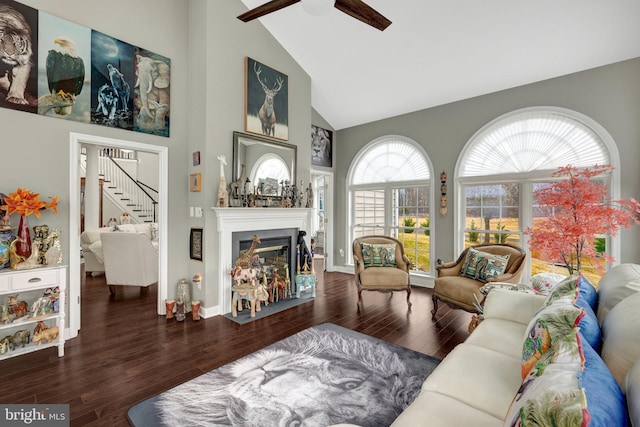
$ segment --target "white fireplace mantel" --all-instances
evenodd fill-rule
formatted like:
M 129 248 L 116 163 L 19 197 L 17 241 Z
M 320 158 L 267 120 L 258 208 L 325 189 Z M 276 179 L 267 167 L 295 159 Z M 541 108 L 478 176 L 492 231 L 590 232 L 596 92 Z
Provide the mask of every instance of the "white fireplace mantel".
M 233 264 L 232 255 L 232 233 L 237 232 L 284 229 L 295 228 L 308 231 L 311 223 L 312 210 L 305 208 L 217 208 L 212 208 L 215 214 L 218 233 L 218 245 L 217 249 L 218 259 L 219 306 L 218 314 L 224 314 L 231 311 L 231 278 L 229 274 L 229 270 Z M 309 248 L 310 242 L 306 241 Z M 310 238 L 309 234 L 306 238 Z

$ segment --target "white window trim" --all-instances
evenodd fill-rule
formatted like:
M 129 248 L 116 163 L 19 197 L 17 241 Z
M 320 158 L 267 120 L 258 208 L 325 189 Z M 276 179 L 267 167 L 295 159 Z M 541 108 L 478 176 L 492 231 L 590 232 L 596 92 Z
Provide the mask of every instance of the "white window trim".
M 570 109 L 550 106 L 537 106 L 512 111 L 500 116 L 488 123 L 476 132 L 467 142 L 461 151 L 454 169 L 453 194 L 456 204 L 459 208 L 454 218 L 454 252 L 460 254 L 464 248 L 464 227 L 466 216 L 466 202 L 463 187 L 470 184 L 478 185 L 485 184 L 494 184 L 502 182 L 521 182 L 520 196 L 521 210 L 520 227 L 524 230 L 532 221 L 531 215 L 532 209 L 532 183 L 551 179 L 551 171 L 542 170 L 519 174 L 512 174 L 465 177 L 460 177 L 460 172 L 467 156 L 479 136 L 489 127 L 513 115 L 534 111 L 555 112 L 569 117 L 581 122 L 586 126 L 592 129 L 603 141 L 608 151 L 610 158 L 610 163 L 614 168 L 609 177 L 609 194 L 612 199 L 620 199 L 620 158 L 618 149 L 612 136 L 598 123 L 590 117 Z M 619 262 L 621 251 L 620 233 L 609 238 L 607 243 L 610 244 L 610 254 Z M 528 252 L 528 237 L 523 235 L 522 242 L 522 248 Z M 531 262 L 530 257 L 527 257 L 527 272 L 530 272 Z
M 350 239 L 347 243 L 348 253 L 345 259 L 345 266 L 354 266 L 351 244 L 353 240 L 352 229 L 355 222 L 355 214 L 354 209 L 355 197 L 354 192 L 364 190 L 385 190 L 385 206 L 392 206 L 391 194 L 392 188 L 424 185 L 425 181 L 421 180 L 401 181 L 394 181 L 386 183 L 371 183 L 351 185 L 355 168 L 358 163 L 371 147 L 387 140 L 398 140 L 406 142 L 414 146 L 414 148 L 422 154 L 428 166 L 430 175 L 428 181 L 429 191 L 430 233 L 430 261 L 429 272 L 411 272 L 411 276 L 419 279 L 411 284 L 424 285 L 430 285 L 429 281 L 419 280 L 423 278 L 431 278 L 435 269 L 435 262 L 434 251 L 436 239 L 436 231 L 433 225 L 436 216 L 434 212 L 438 211 L 439 207 L 435 205 L 435 177 L 435 171 L 430 158 L 422 146 L 412 139 L 401 135 L 388 135 L 372 140 L 359 150 L 351 162 L 347 175 L 347 187 L 346 198 L 348 213 L 345 234 Z M 391 220 L 389 211 L 385 210 L 385 232 L 389 232 L 388 225 Z

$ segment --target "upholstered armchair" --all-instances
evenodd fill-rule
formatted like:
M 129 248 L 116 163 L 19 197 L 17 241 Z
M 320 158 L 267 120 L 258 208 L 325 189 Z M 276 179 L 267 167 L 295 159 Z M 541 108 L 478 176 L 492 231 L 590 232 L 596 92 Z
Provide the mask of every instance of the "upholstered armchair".
M 409 268 L 411 262 L 405 254 L 403 244 L 398 240 L 392 237 L 371 235 L 358 238 L 353 241 L 353 253 L 355 273 L 355 279 L 358 291 L 358 311 L 362 303 L 362 290 L 392 293 L 394 291 L 406 291 L 408 308 L 411 308 L 410 296 L 411 292 Z
M 435 320 L 439 300 L 454 308 L 459 308 L 476 314 L 478 311 L 474 303 L 482 301 L 484 296 L 480 293 L 480 288 L 489 282 L 519 283 L 524 273 L 526 254 L 521 248 L 508 244 L 480 244 L 465 249 L 455 261 L 440 264 L 436 267 L 437 275 L 432 298 L 433 302 L 432 319 Z M 477 256 L 471 257 L 467 256 L 472 249 Z M 499 257 L 483 256 L 483 254 L 497 255 Z M 508 254 L 508 259 L 504 259 Z
M 115 293 L 115 286 L 137 286 L 145 288 L 157 282 L 159 275 L 159 257 L 156 249 L 149 238 L 145 233 L 124 232 L 101 233 L 102 248 L 104 259 L 106 281 L 111 293 Z

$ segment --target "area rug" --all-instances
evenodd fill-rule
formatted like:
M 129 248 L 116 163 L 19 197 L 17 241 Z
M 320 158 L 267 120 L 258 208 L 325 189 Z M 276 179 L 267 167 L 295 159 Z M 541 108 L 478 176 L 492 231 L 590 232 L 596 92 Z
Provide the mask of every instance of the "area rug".
M 231 313 L 227 313 L 223 316 L 239 324 L 245 324 L 280 312 L 307 302 L 315 300 L 314 299 L 309 292 L 305 294 L 301 294 L 301 298 L 291 298 L 272 303 L 266 306 L 261 304 L 261 312 L 255 311 L 255 317 L 250 317 L 250 309 L 245 308 L 241 311 L 237 312 L 237 316 L 233 317 Z
M 417 396 L 425 379 L 439 363 L 438 359 L 329 323 L 312 327 L 146 400 L 132 407 L 127 414 L 130 423 L 136 427 L 178 426 L 240 426 L 244 427 L 287 426 L 325 427 L 333 424 L 346 423 L 375 427 L 388 426 Z

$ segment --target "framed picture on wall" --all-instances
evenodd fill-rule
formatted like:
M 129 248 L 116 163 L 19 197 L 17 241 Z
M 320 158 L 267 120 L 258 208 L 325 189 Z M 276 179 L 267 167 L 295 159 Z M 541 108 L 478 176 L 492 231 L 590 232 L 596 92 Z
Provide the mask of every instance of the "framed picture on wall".
M 329 130 L 318 127 L 319 126 L 311 125 L 311 164 L 318 166 L 332 167 L 332 138 L 333 132 Z
M 190 233 L 190 259 L 194 260 L 203 261 L 203 228 L 191 228 Z
M 200 155 L 200 151 L 197 151 L 193 152 L 193 166 L 197 166 L 200 165 L 201 161 Z
M 248 57 L 245 62 L 245 131 L 288 141 L 288 76 Z
M 193 173 L 195 174 L 190 174 L 190 192 L 200 192 L 201 190 L 201 173 Z

